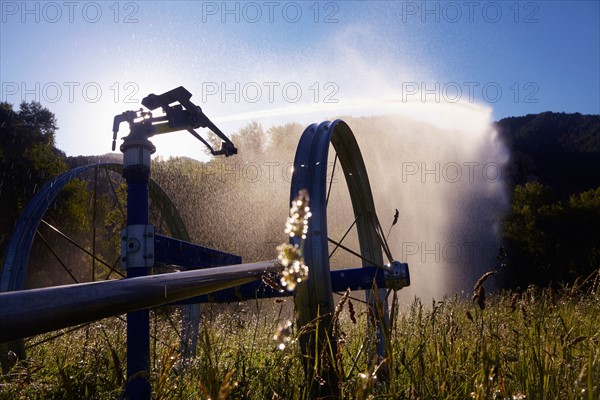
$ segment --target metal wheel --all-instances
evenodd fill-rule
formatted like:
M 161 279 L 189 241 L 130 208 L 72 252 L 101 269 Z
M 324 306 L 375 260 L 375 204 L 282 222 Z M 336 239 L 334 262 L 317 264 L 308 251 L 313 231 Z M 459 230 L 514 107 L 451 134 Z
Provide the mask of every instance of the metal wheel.
M 126 209 L 123 188 L 119 188 L 124 181 L 120 176 L 123 165 L 114 163 L 101 163 L 88 165 L 72 169 L 52 179 L 30 201 L 18 221 L 10 239 L 0 281 L 0 292 L 13 291 L 43 286 L 68 284 L 121 278 L 125 276 L 119 267 L 120 255 L 119 247 L 121 227 L 125 224 Z M 49 209 L 63 206 L 59 195 L 66 186 L 78 178 L 91 194 L 87 219 L 89 231 L 77 238 L 72 235 L 72 222 L 63 221 L 52 224 L 44 219 Z M 150 181 L 149 194 L 152 201 L 151 213 L 157 232 L 163 231 L 178 239 L 189 241 L 189 237 L 182 219 L 171 200 L 156 182 Z M 182 352 L 189 353 L 194 343 L 192 339 L 199 317 L 199 307 L 191 305 L 183 310 L 184 325 L 182 334 L 187 344 L 182 344 Z M 19 358 L 24 358 L 26 348 L 23 339 L 3 345 L 17 354 Z M 102 221 L 107 211 L 114 214 L 114 228 L 101 229 Z M 108 196 L 111 209 L 101 209 L 99 196 Z M 40 255 L 38 260 L 31 260 L 31 254 L 34 247 Z M 8 360 L 3 360 L 5 368 Z
M 309 280 L 298 285 L 295 299 L 297 327 L 301 330 L 314 324 L 317 328 L 299 337 L 301 348 L 307 362 L 305 366 L 310 384 L 315 379 L 325 386 L 317 389 L 317 396 L 333 394 L 337 391 L 336 377 L 327 366 L 323 356 L 333 357 L 336 352 L 336 339 L 332 337 L 332 319 L 335 309 L 330 271 L 332 252 L 346 252 L 353 257 L 355 263 L 344 267 L 384 267 L 384 252 L 389 263 L 393 260 L 377 217 L 366 169 L 354 134 L 344 121 L 337 121 L 311 125 L 305 130 L 300 140 L 295 157 L 291 188 L 291 199 L 295 197 L 302 188 L 308 190 L 312 215 L 307 236 L 302 244 L 305 263 L 309 268 Z M 385 351 L 385 335 L 389 321 L 386 290 L 370 286 L 364 287 L 368 306 L 376 321 L 377 339 L 377 353 L 383 358 Z M 332 228 L 330 219 L 335 211 L 341 208 L 351 209 L 349 222 L 343 230 Z M 342 188 L 333 188 L 334 183 L 346 182 L 347 201 L 334 198 L 333 191 Z M 293 238 L 292 243 L 300 245 L 299 238 Z M 350 231 L 355 237 L 355 243 L 352 243 Z M 330 144 L 335 153 L 330 155 Z M 340 168 L 343 172 L 343 179 L 339 173 Z

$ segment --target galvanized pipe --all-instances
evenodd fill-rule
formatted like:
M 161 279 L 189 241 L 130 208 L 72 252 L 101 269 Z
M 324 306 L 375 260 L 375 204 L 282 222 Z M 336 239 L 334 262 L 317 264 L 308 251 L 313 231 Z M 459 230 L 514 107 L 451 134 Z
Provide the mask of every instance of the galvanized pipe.
M 283 268 L 274 261 L 262 262 L 236 265 L 115 280 L 0 293 L 0 343 L 47 332 L 108 317 L 150 308 L 236 286 L 259 279 L 266 272 L 280 272 Z

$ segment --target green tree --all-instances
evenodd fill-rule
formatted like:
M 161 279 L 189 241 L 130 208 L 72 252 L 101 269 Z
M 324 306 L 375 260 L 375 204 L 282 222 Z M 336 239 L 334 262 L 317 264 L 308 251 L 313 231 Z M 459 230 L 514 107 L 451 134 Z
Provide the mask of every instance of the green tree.
M 55 147 L 55 133 L 58 128 L 54 114 L 37 102 L 21 103 L 18 111 L 14 111 L 11 104 L 3 102 L 0 106 L 0 206 L 3 210 L 0 222 L 0 261 L 3 261 L 7 245 L 16 222 L 32 197 L 47 181 L 68 169 L 65 154 Z M 54 207 L 46 217 L 49 222 L 62 221 L 62 226 L 68 226 L 72 231 L 86 229 L 90 223 L 86 217 L 88 196 L 85 183 L 81 181 L 72 181 L 59 195 L 61 207 Z
M 507 283 L 511 286 L 519 286 L 524 287 L 530 284 L 546 285 L 554 283 L 572 283 L 578 278 L 584 278 L 600 266 L 600 234 L 597 228 L 600 223 L 600 188 L 572 195 L 567 201 L 556 200 L 552 195 L 550 189 L 536 182 L 529 182 L 523 186 L 517 185 L 514 191 L 511 211 L 505 220 L 503 232 L 508 258 Z
M 0 247 L 3 253 L 10 234 L 18 217 L 31 197 L 47 179 L 65 170 L 66 164 L 60 154 L 54 147 L 54 137 L 57 128 L 55 116 L 37 102 L 21 103 L 19 111 L 15 112 L 9 103 L 0 103 L 0 203 L 3 211 L 0 223 Z

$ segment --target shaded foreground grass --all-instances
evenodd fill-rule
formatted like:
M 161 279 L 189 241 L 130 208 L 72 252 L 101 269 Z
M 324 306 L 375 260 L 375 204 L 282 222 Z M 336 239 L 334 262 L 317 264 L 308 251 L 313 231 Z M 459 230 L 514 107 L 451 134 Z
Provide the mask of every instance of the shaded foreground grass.
M 368 313 L 363 305 L 350 296 L 336 312 L 335 339 L 338 343 L 335 365 L 330 366 L 340 378 L 339 397 L 350 399 L 600 399 L 600 297 L 597 278 L 584 287 L 567 288 L 557 294 L 549 290 L 531 288 L 519 294 L 506 292 L 490 296 L 481 305 L 457 296 L 425 304 L 418 299 L 398 313 L 390 332 L 392 352 L 381 362 L 371 359 L 366 350 L 372 337 Z M 299 332 L 286 326 L 290 299 L 283 303 L 251 302 L 229 306 L 204 306 L 196 357 L 185 363 L 180 356 L 176 308 L 165 308 L 153 313 L 151 377 L 154 399 L 300 399 L 308 397 L 309 387 L 303 380 L 302 358 L 296 340 Z M 20 363 L 0 379 L 0 399 L 116 399 L 121 395 L 125 377 L 125 324 L 121 319 L 113 318 L 92 324 L 49 341 L 35 344 L 54 335 L 38 336 L 27 342 L 29 360 Z

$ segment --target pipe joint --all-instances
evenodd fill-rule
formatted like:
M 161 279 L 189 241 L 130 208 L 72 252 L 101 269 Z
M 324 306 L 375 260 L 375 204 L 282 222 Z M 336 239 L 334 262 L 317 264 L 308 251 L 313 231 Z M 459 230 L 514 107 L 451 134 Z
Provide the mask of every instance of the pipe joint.
M 121 269 L 137 268 L 141 267 L 146 268 L 153 267 L 155 259 L 154 250 L 154 242 L 155 238 L 153 225 L 130 225 L 122 230 L 121 241 Z
M 390 264 L 386 264 L 386 269 L 384 275 L 385 279 L 386 287 L 391 289 L 398 290 L 408 286 L 410 286 L 410 279 L 409 268 L 407 263 L 402 263 L 398 261 L 394 261 Z

